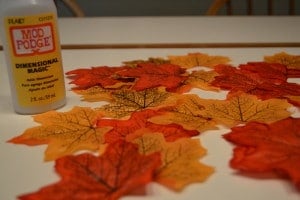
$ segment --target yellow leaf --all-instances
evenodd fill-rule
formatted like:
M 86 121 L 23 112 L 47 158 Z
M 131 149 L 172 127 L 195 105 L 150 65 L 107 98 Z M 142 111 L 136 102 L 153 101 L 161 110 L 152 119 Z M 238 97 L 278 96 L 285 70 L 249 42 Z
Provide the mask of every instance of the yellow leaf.
M 188 55 L 182 56 L 168 56 L 169 59 L 172 64 L 175 64 L 181 66 L 185 68 L 192 68 L 197 66 L 212 67 L 213 67 L 219 64 L 226 64 L 231 60 L 227 57 L 221 56 L 211 56 L 207 54 L 199 53 L 189 53 Z
M 291 55 L 284 52 L 280 52 L 282 53 L 278 53 L 271 56 L 265 56 L 264 59 L 265 62 L 274 63 L 278 63 L 286 65 L 288 68 L 295 69 L 300 69 L 300 55 Z
M 243 93 L 239 93 L 226 100 L 203 100 L 202 104 L 205 108 L 202 114 L 215 120 L 222 124 L 226 125 L 230 127 L 243 123 L 254 121 L 266 123 L 271 123 L 285 118 L 291 115 L 286 109 L 291 106 L 286 100 L 278 99 L 260 100 L 255 96 Z
M 139 149 L 141 153 L 146 154 L 150 154 L 154 152 L 161 152 L 162 156 L 162 164 L 161 168 L 156 171 L 155 180 L 159 183 L 167 187 L 176 191 L 180 191 L 186 186 L 191 183 L 199 182 L 203 182 L 214 172 L 213 168 L 203 164 L 199 162 L 199 159 L 203 157 L 206 153 L 206 151 L 201 145 L 199 139 L 194 139 L 186 138 L 178 140 L 174 142 L 165 142 L 164 137 L 160 134 L 145 134 L 141 137 L 136 139 L 135 142 L 139 145 Z
M 34 116 L 35 121 L 42 125 L 28 129 L 21 135 L 16 137 L 8 142 L 31 145 L 48 144 L 45 154 L 45 160 L 53 160 L 63 156 L 68 155 L 81 150 L 90 150 L 95 151 L 99 150 L 104 141 L 104 134 L 112 128 L 100 128 L 96 127 L 96 121 L 99 115 L 96 111 L 90 108 L 80 107 L 74 107 L 71 111 L 62 113 L 55 111 L 51 111 Z
M 148 120 L 152 122 L 152 123 L 161 124 L 171 124 L 173 123 L 181 125 L 184 128 L 188 130 L 196 130 L 200 132 L 207 130 L 216 129 L 216 122 L 212 119 L 211 118 L 204 115 L 202 110 L 206 108 L 201 104 L 203 103 L 201 99 L 200 99 L 198 95 L 190 94 L 186 94 L 188 95 L 181 95 L 176 105 L 165 112 L 165 114 L 158 116 L 153 117 Z

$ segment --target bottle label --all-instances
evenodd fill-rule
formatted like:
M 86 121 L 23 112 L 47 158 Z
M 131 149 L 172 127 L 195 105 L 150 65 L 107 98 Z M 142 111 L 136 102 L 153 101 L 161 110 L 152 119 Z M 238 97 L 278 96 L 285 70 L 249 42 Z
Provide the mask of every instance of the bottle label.
M 58 36 L 57 27 L 55 16 L 53 13 L 47 13 L 42 15 L 36 15 L 23 17 L 14 16 L 5 18 L 5 26 L 9 44 L 8 44 L 11 61 L 10 65 L 19 104 L 24 107 L 46 105 L 61 100 L 65 98 L 65 89 L 61 55 Z

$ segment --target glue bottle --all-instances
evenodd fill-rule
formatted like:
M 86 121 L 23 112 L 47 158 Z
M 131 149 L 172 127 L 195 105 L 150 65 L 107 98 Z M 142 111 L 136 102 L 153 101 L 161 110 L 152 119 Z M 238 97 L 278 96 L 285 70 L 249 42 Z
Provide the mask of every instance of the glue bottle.
M 11 96 L 15 112 L 22 114 L 34 114 L 44 112 L 62 107 L 66 101 L 64 74 L 62 66 L 62 60 L 58 30 L 57 23 L 57 12 L 55 4 L 53 0 L 0 0 L 0 18 L 1 16 L 0 28 L 1 36 L 10 84 Z

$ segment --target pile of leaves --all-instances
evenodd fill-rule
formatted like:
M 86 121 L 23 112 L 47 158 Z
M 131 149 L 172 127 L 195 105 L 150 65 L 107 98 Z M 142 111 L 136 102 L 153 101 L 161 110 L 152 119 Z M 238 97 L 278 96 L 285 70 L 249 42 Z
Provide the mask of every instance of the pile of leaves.
M 222 56 L 213 56 L 201 53 L 191 53 L 186 55 L 163 58 L 150 58 L 146 60 L 125 61 L 121 66 L 102 66 L 76 69 L 65 73 L 74 85 L 73 91 L 82 97 L 82 101 L 99 102 L 96 108 L 76 106 L 68 112 L 52 111 L 34 116 L 34 120 L 41 125 L 26 130 L 20 135 L 8 141 L 17 144 L 37 145 L 48 144 L 44 160 L 56 162 L 55 169 L 62 179 L 58 182 L 44 187 L 36 192 L 20 196 L 19 199 L 27 200 L 44 199 L 82 199 L 105 199 L 114 200 L 133 193 L 151 182 L 156 182 L 175 191 L 181 191 L 190 183 L 203 182 L 214 172 L 214 168 L 198 161 L 206 154 L 206 149 L 202 147 L 198 135 L 208 130 L 218 129 L 221 124 L 233 130 L 223 137 L 236 145 L 230 166 L 242 172 L 266 173 L 270 172 L 288 176 L 300 190 L 300 173 L 298 169 L 300 165 L 300 119 L 291 117 L 290 107 L 300 105 L 300 84 L 288 83 L 288 78 L 300 78 L 300 57 L 283 53 L 265 57 L 264 61 L 242 64 L 236 67 L 229 64 L 230 59 Z M 207 90 L 217 92 L 221 90 L 229 90 L 227 98 L 223 100 L 201 98 L 201 96 L 191 93 L 191 89 Z

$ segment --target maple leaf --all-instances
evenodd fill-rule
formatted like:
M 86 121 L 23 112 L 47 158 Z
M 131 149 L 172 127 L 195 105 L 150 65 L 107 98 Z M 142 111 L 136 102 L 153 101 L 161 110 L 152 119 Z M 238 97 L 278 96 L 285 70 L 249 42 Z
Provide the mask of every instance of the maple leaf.
M 185 82 L 186 85 L 190 85 L 193 88 L 197 88 L 205 90 L 211 90 L 216 91 L 220 90 L 216 87 L 210 85 L 210 82 L 212 82 L 217 74 L 215 71 L 211 71 L 197 70 L 199 71 L 194 71 L 190 74 L 189 74 L 188 78 Z
M 154 88 L 152 89 L 147 89 L 142 91 L 124 90 L 119 90 L 112 92 L 113 102 L 107 105 L 103 106 L 98 110 L 106 115 L 105 116 L 116 118 L 120 118 L 128 116 L 133 112 L 142 110 L 147 109 L 157 109 L 165 105 L 173 105 L 176 100 L 177 95 L 167 92 L 162 88 Z
M 234 127 L 230 133 L 224 135 L 225 139 L 237 145 L 234 150 L 234 155 L 230 162 L 232 168 L 245 172 L 263 173 L 272 172 L 282 175 L 287 175 L 300 190 L 300 173 L 299 169 L 300 163 L 300 119 L 292 118 L 287 118 L 268 125 L 266 124 L 254 122 L 249 123 L 245 126 L 239 127 Z
M 75 84 L 78 88 L 82 89 L 86 89 L 93 86 L 100 86 L 105 88 L 106 87 L 114 85 L 120 82 L 117 78 L 116 76 L 116 72 L 126 69 L 128 67 L 113 67 L 103 66 L 99 66 L 97 67 L 93 67 L 89 69 L 77 69 L 67 72 L 66 75 L 68 75 L 68 78 L 72 79 L 71 84 Z
M 278 53 L 271 56 L 266 56 L 264 57 L 264 61 L 270 63 L 280 63 L 287 66 L 290 69 L 300 69 L 300 56 L 298 55 L 291 55 L 284 52 L 280 52 L 282 53 Z
M 203 101 L 198 97 L 200 96 L 192 94 L 182 95 L 178 100 L 176 105 L 168 107 L 162 108 L 159 110 L 164 112 L 164 114 L 157 116 L 151 117 L 148 121 L 158 124 L 177 124 L 181 125 L 184 129 L 191 130 L 196 130 L 200 132 L 207 130 L 214 129 L 216 128 L 216 122 L 211 118 L 204 115 L 202 110 L 206 108 L 202 105 Z
M 104 119 L 99 119 L 97 123 L 97 127 L 113 127 L 110 131 L 105 134 L 105 141 L 109 143 L 119 140 L 126 140 L 137 131 L 142 129 L 145 131 L 155 133 L 162 133 L 167 141 L 174 141 L 178 139 L 178 138 L 195 136 L 199 134 L 198 131 L 192 130 L 185 130 L 180 126 L 176 124 L 164 125 L 155 124 L 148 122 L 148 118 L 159 114 L 159 111 L 149 110 L 145 110 L 141 111 L 132 113 L 130 119 L 126 120 Z
M 178 65 L 188 69 L 191 68 L 198 66 L 213 67 L 219 64 L 225 64 L 229 62 L 231 60 L 227 57 L 221 56 L 211 56 L 207 54 L 201 53 L 189 53 L 188 55 L 180 56 L 168 56 L 169 59 L 172 64 Z
M 135 83 L 131 89 L 138 91 L 162 86 L 169 90 L 175 89 L 182 84 L 186 78 L 184 69 L 176 65 L 168 64 L 164 64 L 158 65 L 151 63 L 139 63 L 136 68 L 131 68 L 120 71 L 116 73 L 123 78 L 137 78 Z
M 34 145 L 49 144 L 45 152 L 45 160 L 53 160 L 62 156 L 71 154 L 80 150 L 90 150 L 94 151 L 99 149 L 104 142 L 104 134 L 111 129 L 107 127 L 102 128 L 96 127 L 96 121 L 100 116 L 95 110 L 85 107 L 75 107 L 70 111 L 61 113 L 56 111 L 51 111 L 34 116 L 35 121 L 42 125 L 25 130 L 23 134 L 8 141 L 12 143 L 19 144 Z
M 73 89 L 72 91 L 82 96 L 82 101 L 92 102 L 107 101 L 112 101 L 111 90 L 103 88 L 99 86 L 94 86 L 87 89 Z
M 170 62 L 169 61 L 162 58 L 153 58 L 151 57 L 146 60 L 140 60 L 126 61 L 122 63 L 125 64 L 127 66 L 134 68 L 138 66 L 138 64 L 143 63 L 152 63 L 158 65 L 162 64 L 166 64 Z
M 291 106 L 286 100 L 276 99 L 271 99 L 262 101 L 257 99 L 257 97 L 255 96 L 243 93 L 240 93 L 230 97 L 228 100 L 203 100 L 202 105 L 206 108 L 202 111 L 204 116 L 208 116 L 217 121 L 221 123 L 230 127 L 234 126 L 238 124 L 245 123 L 252 121 L 255 121 L 269 123 L 283 119 L 291 115 L 291 113 L 287 111 L 287 108 Z
M 290 103 L 298 107 L 300 107 L 300 96 L 286 96 L 287 99 L 289 103 Z
M 211 85 L 219 87 L 222 89 L 230 90 L 230 94 L 242 91 L 257 96 L 261 99 L 280 98 L 285 98 L 285 96 L 300 96 L 300 85 L 294 83 L 290 83 L 286 82 L 287 78 L 286 70 L 283 69 L 284 66 L 279 64 L 259 63 L 249 63 L 245 65 L 241 65 L 241 68 L 236 68 L 231 66 L 225 65 L 219 65 L 215 67 L 215 69 L 219 75 L 211 82 Z
M 261 82 L 265 82 L 277 84 L 285 83 L 287 80 L 287 69 L 285 65 L 276 63 L 256 62 L 248 62 L 247 64 L 243 64 L 239 65 L 239 69 L 241 70 L 241 73 L 252 74 L 257 75 L 257 80 L 255 81 Z
M 103 199 L 110 200 L 116 200 L 140 187 L 145 185 L 153 180 L 153 173 L 161 165 L 160 156 L 158 153 L 149 155 L 140 155 L 136 146 L 130 143 L 127 143 L 123 141 L 119 141 L 108 146 L 105 153 L 101 156 L 98 157 L 91 154 L 83 154 L 76 156 L 68 156 L 58 159 L 55 166 L 57 172 L 61 177 L 61 181 L 45 187 L 34 193 L 23 195 L 18 198 L 21 200 L 38 200 L 42 199 L 47 200 L 64 200 L 68 199 L 77 200 L 84 200 L 82 199 L 95 200 Z
M 159 183 L 167 187 L 176 191 L 180 191 L 187 185 L 191 183 L 199 182 L 203 182 L 214 172 L 213 168 L 203 164 L 199 162 L 199 159 L 203 157 L 206 153 L 206 150 L 202 147 L 198 139 L 194 139 L 186 138 L 180 139 L 174 142 L 165 142 L 164 137 L 159 134 L 143 134 L 142 136 L 135 139 L 134 142 L 139 144 L 139 151 L 143 154 L 147 155 L 156 152 L 161 152 L 162 156 L 162 165 L 155 173 L 155 180 Z

